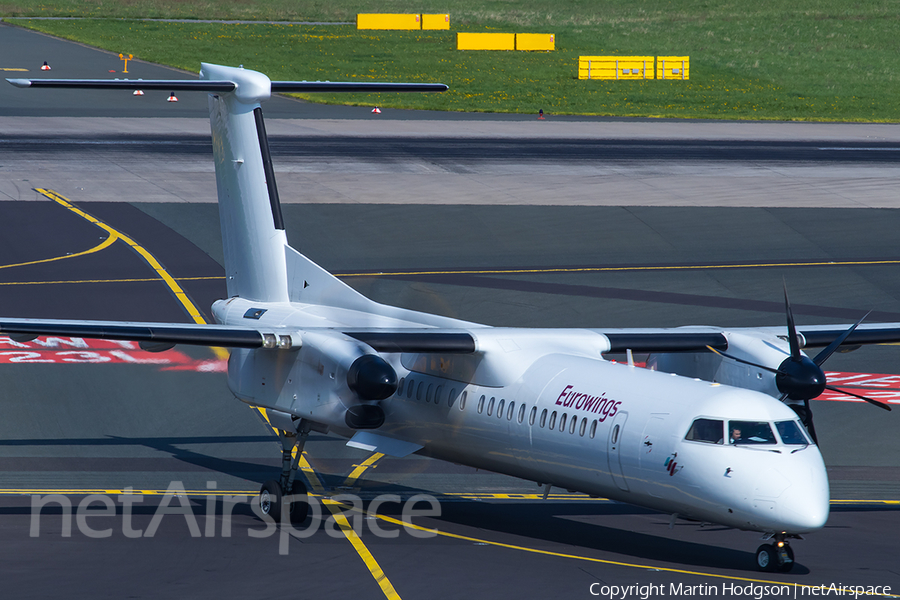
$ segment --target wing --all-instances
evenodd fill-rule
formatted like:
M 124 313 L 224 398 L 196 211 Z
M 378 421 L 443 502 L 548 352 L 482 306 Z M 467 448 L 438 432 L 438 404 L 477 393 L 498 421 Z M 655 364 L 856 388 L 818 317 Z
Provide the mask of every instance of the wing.
M 235 348 L 297 348 L 302 342 L 302 331 L 283 328 L 263 328 L 147 322 L 128 322 L 0 318 L 0 335 L 6 335 L 17 341 L 28 341 L 40 336 L 50 335 L 72 337 L 134 341 L 138 342 L 146 349 L 164 350 L 178 344 Z M 340 332 L 370 346 L 380 352 L 421 353 L 474 353 L 476 349 L 475 339 L 468 331 L 398 330 L 375 330 L 356 329 Z

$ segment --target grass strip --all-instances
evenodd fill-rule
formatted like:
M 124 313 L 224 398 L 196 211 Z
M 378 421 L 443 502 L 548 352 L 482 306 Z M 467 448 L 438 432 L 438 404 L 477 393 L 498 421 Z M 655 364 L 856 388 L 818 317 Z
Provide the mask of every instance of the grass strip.
M 569 114 L 695 118 L 898 122 L 900 118 L 900 16 L 886 3 L 864 2 L 851 6 L 832 0 L 795 2 L 789 7 L 776 0 L 762 0 L 749 6 L 730 1 L 712 6 L 704 2 L 654 0 L 632 4 L 563 0 L 544 10 L 538 2 L 468 2 L 449 2 L 452 31 L 357 31 L 354 26 L 190 23 L 171 23 L 97 19 L 72 21 L 14 20 L 16 24 L 150 61 L 197 72 L 200 61 L 246 66 L 283 80 L 440 81 L 451 86 L 449 93 L 428 95 L 310 95 L 305 98 L 321 102 L 462 111 Z M 378 8 L 340 3 L 288 2 L 217 2 L 215 9 L 201 2 L 135 2 L 106 6 L 108 14 L 132 17 L 296 19 L 326 21 L 352 20 L 357 12 L 449 12 L 422 2 L 380 2 Z M 582 55 L 690 55 L 690 81 L 578 81 L 577 56 Z M 455 51 L 455 33 L 462 31 L 555 32 L 558 50 L 552 52 Z M 99 2 L 49 1 L 41 13 L 95 15 L 105 11 Z

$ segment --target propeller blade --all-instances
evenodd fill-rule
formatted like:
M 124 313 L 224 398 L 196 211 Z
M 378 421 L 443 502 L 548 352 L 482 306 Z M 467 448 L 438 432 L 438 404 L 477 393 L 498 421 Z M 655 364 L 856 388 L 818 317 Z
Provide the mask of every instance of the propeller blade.
M 784 295 L 785 303 L 785 308 L 787 320 L 788 338 L 791 354 L 791 359 L 795 361 L 799 361 L 801 357 L 797 333 L 792 312 L 785 281 L 783 280 Z
M 830 385 L 826 385 L 826 389 L 848 395 L 861 399 L 869 403 L 879 407 L 888 411 L 892 411 L 891 406 L 883 402 L 879 401 L 838 388 Z
M 740 363 L 756 367 L 776 374 L 780 372 L 779 371 L 770 367 L 751 362 L 728 354 L 724 352 L 720 351 L 716 349 L 711 346 L 707 345 L 706 348 L 710 351 L 718 355 Z
M 821 366 L 853 332 L 871 312 L 870 310 L 854 324 L 818 354 L 813 360 L 817 365 Z

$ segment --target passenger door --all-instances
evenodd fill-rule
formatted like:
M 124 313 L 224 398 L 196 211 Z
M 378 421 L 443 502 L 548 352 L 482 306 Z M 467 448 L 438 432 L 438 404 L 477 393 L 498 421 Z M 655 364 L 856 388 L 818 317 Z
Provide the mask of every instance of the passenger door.
M 621 447 L 623 439 L 624 426 L 627 419 L 628 413 L 623 411 L 618 411 L 615 416 L 610 428 L 608 440 L 608 450 L 607 452 L 609 469 L 614 482 L 622 491 L 630 491 L 623 472 L 621 460 Z

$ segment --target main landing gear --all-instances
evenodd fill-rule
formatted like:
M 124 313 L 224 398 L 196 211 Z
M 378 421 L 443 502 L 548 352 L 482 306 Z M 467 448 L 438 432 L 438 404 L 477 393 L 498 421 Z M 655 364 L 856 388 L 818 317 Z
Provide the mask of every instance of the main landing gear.
M 305 521 L 309 513 L 308 490 L 302 480 L 296 478 L 299 462 L 310 431 L 309 425 L 304 423 L 296 433 L 278 429 L 278 434 L 283 446 L 282 453 L 283 464 L 281 477 L 278 481 L 272 480 L 266 481 L 261 488 L 258 498 L 260 508 L 262 513 L 271 517 L 276 522 L 289 521 L 297 525 Z
M 775 534 L 773 537 L 775 544 L 769 543 L 761 545 L 756 552 L 756 558 L 757 566 L 760 571 L 785 573 L 790 571 L 794 565 L 794 553 L 786 539 L 786 534 Z

